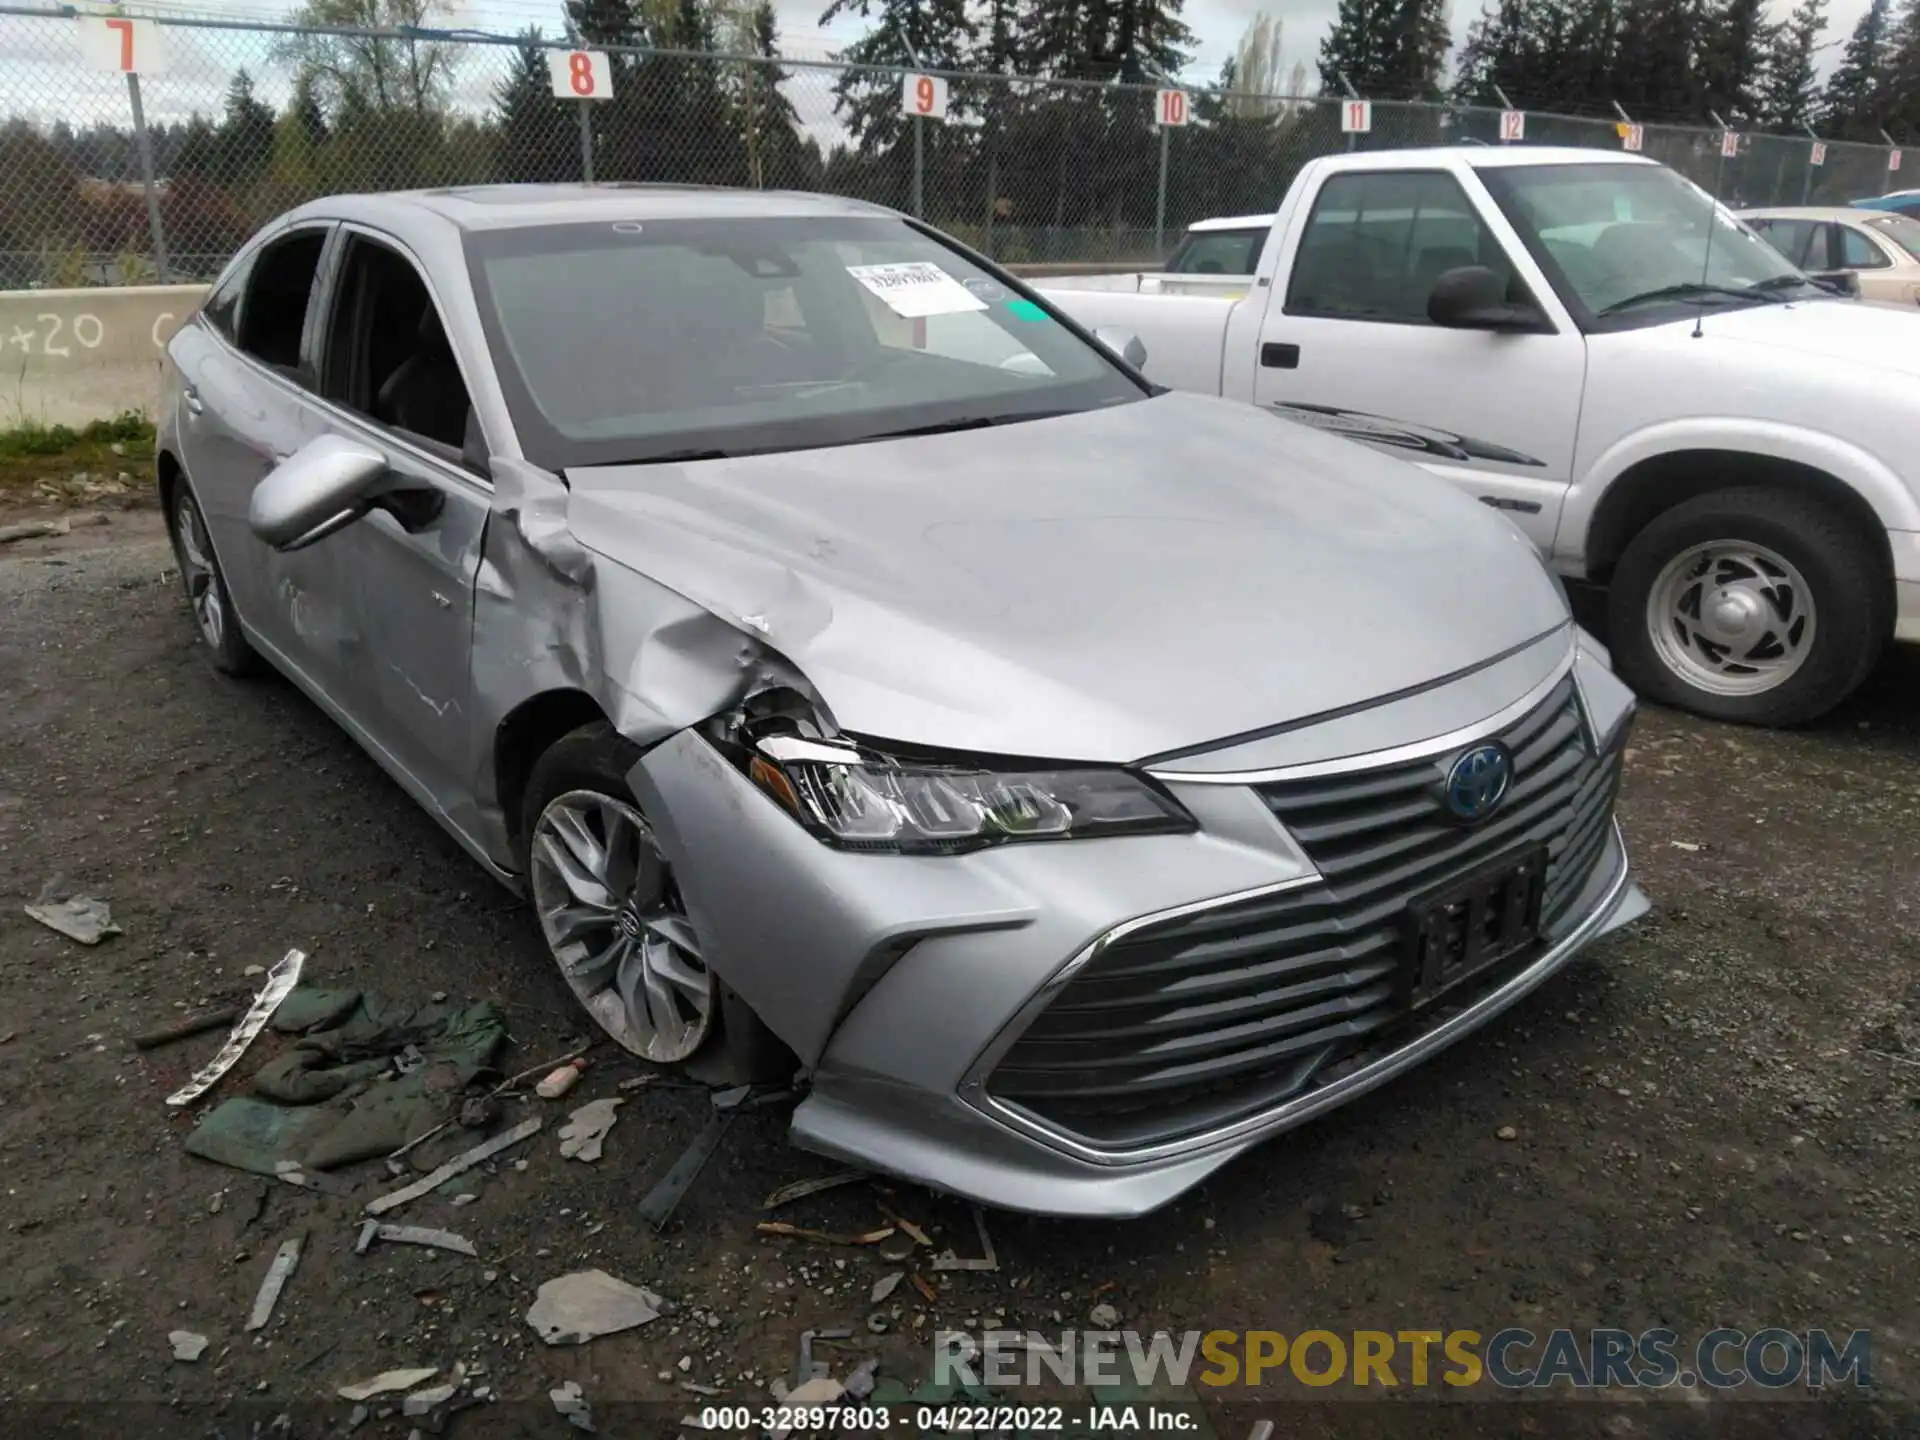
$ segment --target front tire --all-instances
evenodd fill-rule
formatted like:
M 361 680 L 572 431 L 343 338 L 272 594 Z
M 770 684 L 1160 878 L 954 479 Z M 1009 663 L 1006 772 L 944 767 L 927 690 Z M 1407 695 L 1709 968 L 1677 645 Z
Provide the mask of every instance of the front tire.
M 1812 498 L 1760 487 L 1713 491 L 1665 511 L 1631 539 L 1608 586 L 1608 627 L 1612 650 L 1623 676 L 1648 698 L 1720 720 L 1770 726 L 1796 726 L 1816 719 L 1844 701 L 1868 676 L 1887 638 L 1882 562 L 1869 543 L 1832 508 Z
M 262 667 L 260 658 L 244 637 L 202 513 L 188 483 L 182 477 L 169 498 L 166 523 L 194 623 L 216 669 L 228 675 L 241 676 L 257 673 Z

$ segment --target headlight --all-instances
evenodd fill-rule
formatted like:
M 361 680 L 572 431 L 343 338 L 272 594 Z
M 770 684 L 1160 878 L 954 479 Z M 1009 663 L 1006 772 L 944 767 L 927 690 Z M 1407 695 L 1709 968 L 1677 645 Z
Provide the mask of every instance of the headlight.
M 823 841 L 855 850 L 950 853 L 998 843 L 1193 830 L 1196 823 L 1175 801 L 1129 771 L 1101 768 L 993 770 L 958 762 L 946 764 L 902 762 L 848 745 L 774 734 L 756 741 L 748 770 L 755 783 Z

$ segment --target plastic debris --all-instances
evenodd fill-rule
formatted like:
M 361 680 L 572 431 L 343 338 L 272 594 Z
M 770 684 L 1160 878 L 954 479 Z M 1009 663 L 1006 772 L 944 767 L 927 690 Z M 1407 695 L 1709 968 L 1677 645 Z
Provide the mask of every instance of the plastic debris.
M 846 1170 L 826 1176 L 811 1178 L 790 1183 L 775 1190 L 762 1203 L 762 1210 L 770 1211 L 799 1199 L 871 1178 L 866 1171 Z
M 586 1433 L 596 1433 L 589 1402 L 584 1398 L 582 1388 L 577 1381 L 567 1381 L 561 1386 L 549 1391 L 549 1398 L 556 1412 L 572 1426 Z
M 587 1064 L 585 1058 L 576 1058 L 556 1068 L 539 1081 L 535 1088 L 537 1096 L 544 1099 L 556 1099 L 566 1094 L 579 1080 Z
M 829 1405 L 843 1394 L 844 1390 L 842 1383 L 826 1375 L 808 1380 L 791 1391 L 784 1404 L 795 1407 Z
M 1110 1304 L 1102 1302 L 1091 1307 L 1088 1318 L 1090 1324 L 1095 1330 L 1106 1331 L 1112 1330 L 1118 1325 L 1120 1317 L 1118 1310 Z
M 417 1418 L 428 1414 L 437 1407 L 453 1398 L 459 1387 L 460 1376 L 457 1371 L 452 1381 L 438 1386 L 414 1391 L 406 1395 L 402 1403 L 402 1412 L 404 1416 Z
M 45 884 L 35 902 L 24 906 L 26 914 L 59 933 L 84 945 L 95 946 L 106 936 L 123 934 L 122 930 L 113 920 L 108 902 L 90 896 L 66 893 L 60 876 L 56 876 Z
M 642 1074 L 625 1078 L 619 1081 L 617 1088 L 623 1092 L 630 1092 L 644 1088 L 655 1082 L 658 1077 L 658 1072 L 647 1072 Z
M 860 1246 L 876 1244 L 894 1235 L 894 1228 L 888 1227 L 857 1235 L 840 1235 L 792 1225 L 785 1222 L 765 1221 L 757 1223 L 756 1230 L 760 1233 L 802 1239 L 821 1244 Z
M 857 1400 L 864 1400 L 873 1393 L 875 1386 L 875 1379 L 880 1362 L 877 1357 L 871 1357 L 864 1361 L 847 1376 L 843 1387 L 846 1394 Z
M 904 1272 L 895 1271 L 876 1281 L 872 1288 L 870 1303 L 878 1306 L 889 1298 L 904 1278 Z
M 477 1258 L 477 1252 L 472 1243 L 463 1237 L 442 1229 L 390 1224 L 368 1219 L 362 1227 L 354 1249 L 357 1254 L 365 1254 L 374 1240 L 416 1245 L 439 1249 Z
M 715 1096 L 709 1120 L 685 1151 L 678 1157 L 667 1173 L 642 1200 L 638 1208 L 639 1215 L 659 1230 L 663 1230 L 674 1211 L 704 1166 L 717 1150 L 737 1112 L 738 1101 L 722 1106 L 723 1096 Z
M 618 1279 L 601 1270 L 595 1269 L 565 1275 L 543 1283 L 524 1318 L 548 1345 L 582 1344 L 600 1336 L 641 1326 L 657 1318 L 666 1304 L 658 1294 Z
M 376 1198 L 365 1207 L 368 1214 L 379 1215 L 430 1192 L 454 1177 L 536 1134 L 544 1125 L 543 1117 L 533 1116 L 507 1131 L 453 1158 L 423 1178 L 401 1189 Z
M 268 1324 L 278 1300 L 300 1259 L 305 1238 L 303 1233 L 292 1236 L 281 1244 L 256 1296 L 252 1309 L 244 1328 L 250 1332 L 260 1330 Z
M 560 1153 L 562 1157 L 591 1163 L 600 1159 L 604 1139 L 617 1119 L 617 1109 L 626 1102 L 619 1098 L 606 1098 L 590 1102 L 573 1111 L 560 1132 Z
M 214 1058 L 193 1075 L 187 1084 L 166 1098 L 166 1104 L 175 1107 L 187 1105 L 205 1093 L 238 1061 L 298 981 L 306 955 L 302 950 L 292 949 L 269 971 L 265 984 Z
M 174 1360 L 186 1362 L 197 1362 L 209 1344 L 207 1337 L 198 1333 L 181 1330 L 170 1331 L 168 1337 Z
M 932 1261 L 931 1267 L 935 1272 L 950 1271 L 994 1271 L 999 1268 L 997 1258 L 986 1224 L 983 1211 L 975 1205 L 973 1213 L 983 1253 L 980 1259 L 961 1259 L 952 1248 L 944 1251 Z
M 339 1386 L 335 1393 L 342 1399 L 356 1402 L 366 1400 L 378 1395 L 413 1389 L 439 1374 L 438 1366 L 386 1371 L 365 1381 Z
M 937 1304 L 937 1296 L 931 1285 L 920 1275 L 916 1272 L 911 1277 L 911 1282 L 929 1305 Z
M 139 1050 L 149 1050 L 214 1029 L 230 1026 L 240 1019 L 243 1012 L 237 1007 L 225 1007 L 188 1016 L 133 1037 L 132 1044 Z

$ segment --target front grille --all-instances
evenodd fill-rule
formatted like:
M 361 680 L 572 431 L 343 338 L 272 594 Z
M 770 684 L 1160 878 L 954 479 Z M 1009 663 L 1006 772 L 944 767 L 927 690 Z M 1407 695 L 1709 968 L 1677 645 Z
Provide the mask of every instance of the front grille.
M 1620 769 L 1620 740 L 1596 757 L 1585 731 L 1573 681 L 1568 677 L 1536 707 L 1497 735 L 1514 755 L 1513 779 L 1500 809 L 1485 823 L 1466 829 L 1448 819 L 1440 794 L 1455 752 L 1393 766 L 1257 787 L 1318 868 L 1323 883 L 1144 927 L 1111 945 L 1074 975 L 1000 1059 L 985 1083 L 992 1096 L 1108 1148 L 1172 1140 L 1256 1114 L 1321 1083 L 1329 1069 L 1429 1013 L 1411 1010 L 1404 978 L 1407 904 L 1503 857 L 1545 845 L 1549 855 L 1541 918 L 1544 945 L 1572 928 L 1575 904 L 1604 852 Z M 1468 993 L 1505 978 L 1535 958 L 1537 948 L 1468 983 Z

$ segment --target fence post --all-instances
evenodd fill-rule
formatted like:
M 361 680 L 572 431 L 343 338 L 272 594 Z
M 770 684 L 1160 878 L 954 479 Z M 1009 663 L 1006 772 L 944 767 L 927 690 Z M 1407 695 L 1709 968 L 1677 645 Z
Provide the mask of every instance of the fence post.
M 924 169 L 924 117 L 916 115 L 913 119 L 914 135 L 912 190 L 912 212 L 917 219 L 924 219 L 924 200 L 923 191 Z
M 126 79 L 150 230 L 154 250 L 157 279 L 163 284 L 171 283 L 170 265 L 156 185 L 149 134 L 145 122 L 138 74 L 129 70 Z
M 577 102 L 582 172 L 584 183 L 591 185 L 595 182 L 594 140 L 590 101 L 582 99 Z
M 1169 163 L 1169 126 L 1161 124 L 1159 128 L 1159 147 L 1155 229 L 1155 259 L 1165 259 L 1164 239 Z

